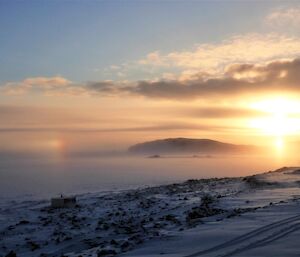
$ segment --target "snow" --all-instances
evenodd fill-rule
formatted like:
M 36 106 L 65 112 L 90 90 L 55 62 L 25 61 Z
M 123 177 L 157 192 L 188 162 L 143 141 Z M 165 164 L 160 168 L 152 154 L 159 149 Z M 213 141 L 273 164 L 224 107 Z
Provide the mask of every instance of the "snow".
M 16 202 L 12 201 L 0 206 L 0 256 L 5 257 L 11 250 L 21 257 L 52 256 L 81 257 L 116 256 L 134 256 L 145 257 L 164 256 L 169 257 L 224 256 L 282 256 L 299 256 L 300 249 L 298 245 L 300 230 L 300 174 L 297 167 L 282 169 L 253 176 L 233 178 L 219 178 L 191 180 L 182 183 L 114 192 L 96 193 L 77 195 L 78 206 L 74 208 L 54 209 L 49 207 L 49 200 Z

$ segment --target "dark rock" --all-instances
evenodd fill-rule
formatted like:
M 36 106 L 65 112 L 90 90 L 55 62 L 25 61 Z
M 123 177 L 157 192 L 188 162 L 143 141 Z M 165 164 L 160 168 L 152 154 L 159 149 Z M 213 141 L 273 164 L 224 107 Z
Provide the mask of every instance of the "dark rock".
M 30 222 L 26 220 L 22 220 L 16 225 L 23 225 L 31 223 Z
M 268 182 L 261 179 L 259 179 L 259 177 L 255 175 L 251 176 L 250 176 L 243 178 L 243 181 L 247 183 L 248 184 L 250 188 L 261 188 L 273 186 L 278 186 L 278 183 L 276 182 Z
M 5 257 L 17 257 L 16 253 L 14 251 L 10 251 Z
M 29 241 L 28 244 L 31 250 L 32 251 L 33 251 L 40 248 L 40 245 L 32 241 Z
M 173 215 L 169 214 L 165 216 L 164 215 L 164 219 L 167 221 L 169 221 L 175 223 L 180 223 L 179 220 Z
M 104 249 L 102 250 L 101 250 L 97 253 L 97 257 L 110 256 L 116 255 L 118 253 L 114 250 L 107 249 L 109 250 Z
M 117 243 L 113 238 L 110 243 L 112 245 L 118 245 L 118 241 Z
M 130 243 L 127 241 L 125 241 L 121 246 L 121 247 L 123 250 L 129 248 L 130 247 Z

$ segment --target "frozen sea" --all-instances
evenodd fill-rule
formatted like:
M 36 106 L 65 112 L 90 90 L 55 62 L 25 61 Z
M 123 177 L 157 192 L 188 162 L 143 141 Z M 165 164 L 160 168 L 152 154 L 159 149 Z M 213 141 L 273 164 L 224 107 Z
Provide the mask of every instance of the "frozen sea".
M 183 181 L 192 178 L 196 179 L 214 177 L 243 176 L 263 172 L 285 166 L 299 166 L 300 160 L 288 158 L 283 158 L 248 156 L 215 156 L 205 157 L 181 156 L 165 158 L 148 158 L 144 156 L 123 156 L 113 157 L 77 157 L 55 158 L 35 158 L 27 157 L 22 158 L 18 157 L 4 158 L 0 158 L 0 201 L 16 199 L 41 199 L 62 194 L 77 194 L 102 191 L 111 191 L 170 183 Z

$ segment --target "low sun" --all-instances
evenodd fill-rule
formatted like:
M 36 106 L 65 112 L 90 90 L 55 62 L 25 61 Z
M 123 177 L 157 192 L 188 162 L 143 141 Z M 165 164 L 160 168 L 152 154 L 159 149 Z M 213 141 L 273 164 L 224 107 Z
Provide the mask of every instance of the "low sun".
M 251 104 L 251 108 L 265 113 L 265 117 L 258 118 L 251 120 L 250 125 L 254 128 L 260 130 L 263 134 L 275 137 L 275 145 L 277 149 L 282 149 L 284 144 L 284 137 L 288 135 L 294 134 L 300 131 L 300 103 L 290 99 L 280 98 L 274 98 Z

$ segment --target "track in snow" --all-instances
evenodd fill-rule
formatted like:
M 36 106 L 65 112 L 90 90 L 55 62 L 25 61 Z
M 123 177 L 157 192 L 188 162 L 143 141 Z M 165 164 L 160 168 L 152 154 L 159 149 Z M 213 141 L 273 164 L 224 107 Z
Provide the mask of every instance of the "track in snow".
M 262 227 L 245 234 L 237 237 L 231 240 L 205 250 L 200 251 L 190 255 L 184 256 L 185 257 L 211 256 L 225 257 L 229 257 L 248 250 L 266 245 L 300 229 L 300 214 L 292 217 L 275 222 Z

